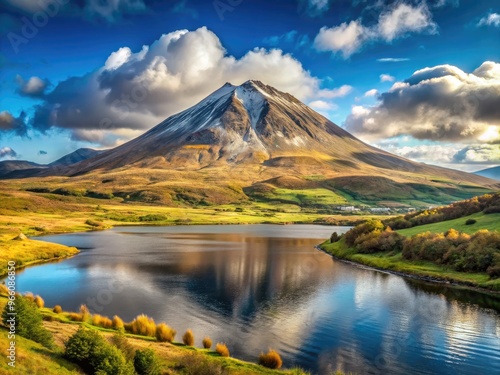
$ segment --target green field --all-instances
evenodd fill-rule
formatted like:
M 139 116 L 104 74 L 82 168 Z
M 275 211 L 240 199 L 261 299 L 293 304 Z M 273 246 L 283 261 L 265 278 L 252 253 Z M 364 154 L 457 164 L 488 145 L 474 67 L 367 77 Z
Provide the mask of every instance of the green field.
M 482 213 L 478 213 L 457 219 L 451 220 L 430 224 L 423 225 L 405 229 L 398 230 L 399 233 L 406 236 L 413 236 L 413 235 L 426 232 L 443 233 L 451 229 L 453 229 L 470 234 L 474 233 L 481 229 L 494 230 L 500 231 L 500 214 L 490 214 L 486 215 Z M 466 225 L 465 222 L 469 219 L 475 219 L 477 222 L 471 225 Z

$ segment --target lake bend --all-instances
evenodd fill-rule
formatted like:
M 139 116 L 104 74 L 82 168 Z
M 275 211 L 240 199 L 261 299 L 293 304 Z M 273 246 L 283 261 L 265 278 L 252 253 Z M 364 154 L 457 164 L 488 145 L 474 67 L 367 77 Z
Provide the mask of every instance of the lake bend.
M 299 366 L 316 374 L 327 374 L 336 369 L 361 374 L 500 374 L 500 298 L 465 289 L 460 289 L 441 284 L 431 284 L 344 263 L 314 248 L 334 231 L 342 233 L 350 228 L 313 225 L 208 225 L 204 226 L 138 227 L 118 227 L 103 231 L 45 236 L 36 239 L 77 247 L 82 251 L 72 258 L 30 267 L 19 271 L 17 278 L 18 291 L 42 295 L 47 306 L 61 305 L 66 311 L 76 311 L 84 302 L 93 313 L 110 316 L 118 315 L 128 322 L 139 314 L 144 313 L 175 328 L 178 341 L 186 329 L 192 328 L 197 346 L 201 346 L 201 339 L 208 334 L 214 342 L 225 342 L 234 357 L 255 362 L 259 354 L 271 347 L 282 354 L 284 367 Z

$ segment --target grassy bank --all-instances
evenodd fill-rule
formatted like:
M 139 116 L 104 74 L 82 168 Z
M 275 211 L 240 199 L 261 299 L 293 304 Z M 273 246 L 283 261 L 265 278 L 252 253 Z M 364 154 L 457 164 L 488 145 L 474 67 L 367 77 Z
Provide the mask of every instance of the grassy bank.
M 427 232 L 438 233 L 443 233 L 452 228 L 461 232 L 472 234 L 480 230 L 486 229 L 491 231 L 494 230 L 500 231 L 500 214 L 497 213 L 493 214 L 485 214 L 481 212 L 466 216 L 457 219 L 449 220 L 431 224 L 421 225 L 410 228 L 398 230 L 399 233 L 406 236 L 412 236 L 416 234 Z M 467 220 L 471 220 L 471 219 L 477 221 L 473 224 L 469 225 L 466 224 Z
M 63 358 L 64 344 L 78 329 L 82 324 L 89 329 L 97 330 L 109 340 L 116 331 L 94 326 L 87 323 L 74 322 L 69 319 L 66 313 L 55 314 L 50 308 L 42 308 L 41 312 L 44 317 L 44 325 L 53 335 L 56 347 L 51 350 L 23 337 L 16 336 L 16 367 L 13 369 L 8 367 L 6 356 L 0 356 L 0 373 L 8 371 L 9 374 L 36 374 L 42 372 L 47 375 L 70 374 L 85 374 L 78 367 Z M 153 349 L 160 359 L 163 374 L 187 374 L 183 364 L 187 361 L 191 362 L 198 361 L 211 364 L 218 368 L 224 369 L 228 375 L 249 375 L 253 374 L 260 375 L 306 375 L 310 374 L 299 369 L 272 370 L 256 364 L 229 357 L 222 357 L 212 350 L 199 348 L 178 343 L 156 342 L 154 337 L 126 334 L 126 339 L 134 350 L 148 348 Z M 0 327 L 0 350 L 6 353 L 8 346 L 7 329 Z M 0 298 L 0 308 L 2 311 L 8 299 L 3 294 Z M 215 372 L 206 372 L 211 374 Z
M 320 246 L 322 250 L 336 257 L 379 269 L 420 278 L 431 281 L 435 281 L 448 282 L 460 284 L 465 286 L 481 288 L 489 291 L 500 292 L 500 279 L 492 279 L 485 273 L 467 273 L 455 271 L 447 267 L 424 261 L 408 261 L 403 258 L 401 253 L 387 252 L 380 252 L 373 254 L 360 254 L 354 249 L 347 246 L 342 238 L 340 241 L 333 243 L 327 240 Z

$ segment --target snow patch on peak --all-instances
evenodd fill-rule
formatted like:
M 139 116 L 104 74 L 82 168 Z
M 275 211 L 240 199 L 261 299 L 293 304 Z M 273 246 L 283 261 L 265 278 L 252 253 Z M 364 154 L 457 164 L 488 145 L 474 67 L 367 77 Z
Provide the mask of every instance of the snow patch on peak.
M 258 89 L 256 90 L 248 87 L 248 85 L 242 85 L 237 87 L 234 93 L 235 98 L 241 102 L 246 110 L 249 116 L 251 123 L 252 128 L 255 129 L 260 116 L 265 104 L 266 100 L 262 92 Z

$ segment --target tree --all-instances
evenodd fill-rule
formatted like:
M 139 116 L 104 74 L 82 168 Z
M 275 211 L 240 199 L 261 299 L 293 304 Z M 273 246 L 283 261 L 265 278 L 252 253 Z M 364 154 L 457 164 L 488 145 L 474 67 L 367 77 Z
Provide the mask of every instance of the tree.
M 18 335 L 29 339 L 39 343 L 48 348 L 53 348 L 53 338 L 50 332 L 43 327 L 42 322 L 42 315 L 34 302 L 20 295 L 16 295 L 14 301 L 14 311 L 9 310 L 11 308 L 9 304 L 6 305 L 2 313 L 2 318 L 3 324 L 10 326 L 10 320 L 13 316 L 15 320 L 15 331 Z M 16 315 L 10 315 L 10 313 L 16 313 Z

